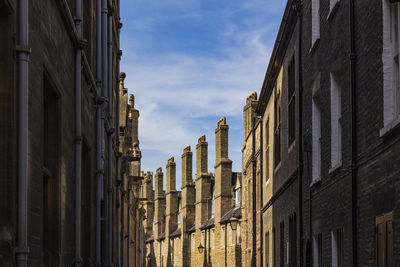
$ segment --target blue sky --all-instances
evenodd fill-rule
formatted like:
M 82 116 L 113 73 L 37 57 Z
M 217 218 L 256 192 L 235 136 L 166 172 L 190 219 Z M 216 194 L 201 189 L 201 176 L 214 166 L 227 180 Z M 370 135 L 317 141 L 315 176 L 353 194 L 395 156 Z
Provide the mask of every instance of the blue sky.
M 230 127 L 229 134 L 229 156 L 233 161 L 233 171 L 241 172 L 241 149 L 243 144 L 242 123 L 242 111 L 247 96 L 254 91 L 260 91 L 286 3 L 282 0 L 121 0 L 121 18 L 123 25 L 121 36 L 121 48 L 123 52 L 121 68 L 127 75 L 125 86 L 135 95 L 136 108 L 140 110 L 139 127 L 139 136 L 142 153 L 142 171 L 155 171 L 158 167 L 162 167 L 165 175 L 165 167 L 169 157 L 174 156 L 177 164 L 177 191 L 181 188 L 181 155 L 184 147 L 190 144 L 194 153 L 198 137 L 205 133 L 209 144 L 209 172 L 213 172 L 215 153 L 214 146 L 215 137 L 214 133 L 218 119 L 225 116 Z M 195 176 L 195 163 L 192 172 Z

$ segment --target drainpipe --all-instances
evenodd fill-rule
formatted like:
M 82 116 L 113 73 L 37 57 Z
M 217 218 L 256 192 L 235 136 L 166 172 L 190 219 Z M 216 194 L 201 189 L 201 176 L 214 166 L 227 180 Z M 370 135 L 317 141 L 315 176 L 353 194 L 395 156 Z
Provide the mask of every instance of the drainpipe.
M 256 238 L 257 234 L 256 227 L 256 167 L 255 146 L 255 121 L 256 119 L 253 115 L 252 120 L 252 161 L 251 159 L 252 165 L 252 190 L 253 194 L 252 201 L 252 225 L 253 223 L 252 232 L 252 256 L 251 265 L 252 267 L 256 267 Z
M 17 267 L 26 267 L 28 258 L 29 250 L 27 243 L 27 192 L 28 188 L 27 169 L 28 141 L 28 107 L 29 59 L 29 55 L 31 51 L 29 47 L 29 28 L 28 24 L 29 16 L 29 0 L 18 0 L 17 5 L 17 28 L 18 26 L 17 39 L 18 43 L 15 48 L 16 51 L 18 76 L 17 77 L 18 102 L 17 149 L 17 176 L 18 181 L 17 214 L 17 242 L 15 251 L 16 263 Z
M 116 197 L 119 199 L 121 195 L 120 164 L 121 155 L 120 150 L 120 143 L 119 139 L 120 135 L 120 113 L 119 115 L 120 107 L 120 100 L 119 93 L 122 88 L 123 91 L 124 83 L 124 76 L 120 72 L 120 64 L 121 54 L 122 53 L 118 52 L 117 57 L 117 74 L 119 75 L 117 81 L 118 82 L 117 87 L 118 88 L 116 100 L 116 134 L 115 138 L 116 142 L 116 147 L 118 152 L 116 160 L 116 166 L 117 188 L 117 193 Z M 117 215 L 116 222 L 116 234 L 117 238 L 116 251 L 116 260 L 115 258 L 116 267 L 120 266 L 121 237 L 120 230 L 121 211 L 121 207 L 122 201 L 117 207 L 116 214 Z
M 96 108 L 96 134 L 97 138 L 96 143 L 96 266 L 101 266 L 101 261 L 102 257 L 101 252 L 101 203 L 102 197 L 103 177 L 104 173 L 103 164 L 103 136 L 104 118 L 102 115 L 102 110 L 104 99 L 104 90 L 102 90 L 101 63 L 102 65 L 101 56 L 101 0 L 97 0 L 96 21 L 97 22 L 96 29 L 96 80 L 98 95 L 103 95 L 97 99 Z
M 108 179 L 107 183 L 108 185 L 108 194 L 107 198 L 108 202 L 107 229 L 107 237 L 108 241 L 107 252 L 107 263 L 110 267 L 112 263 L 112 246 L 113 242 L 112 227 L 112 219 L 113 199 L 113 195 L 112 166 L 112 150 L 113 152 L 112 143 L 112 139 L 113 131 L 112 127 L 113 107 L 112 89 L 113 91 L 112 80 L 112 24 L 113 6 L 108 11 L 108 32 L 107 36 L 108 38 L 107 42 L 108 46 L 108 61 L 104 63 L 109 65 L 108 66 L 106 74 L 108 79 L 108 119 L 109 129 L 107 133 L 108 147 L 108 171 L 107 175 Z
M 130 196 L 131 190 L 128 184 L 128 191 L 127 189 L 128 197 L 128 204 L 127 225 L 127 266 L 130 266 L 130 221 L 131 201 Z
M 103 85 L 103 95 L 105 102 L 103 109 L 102 126 L 105 127 L 106 122 L 109 129 L 109 116 L 107 108 L 110 104 L 108 96 L 108 86 L 109 88 L 108 79 L 108 66 L 107 43 L 108 39 L 107 38 L 108 33 L 107 22 L 107 17 L 108 9 L 107 0 L 102 0 L 101 7 L 101 32 L 102 36 L 101 45 L 102 77 Z M 110 139 L 110 133 L 111 132 L 107 131 L 107 177 L 108 179 L 111 171 L 109 163 Z M 106 264 L 108 265 L 109 261 L 109 250 L 108 252 L 109 244 L 107 239 L 102 241 L 104 247 L 106 248 L 104 258 Z M 106 222 L 103 217 L 102 222 L 105 226 L 105 238 L 110 240 L 109 236 L 108 221 Z M 104 201 L 105 199 L 104 180 L 103 176 L 102 185 L 103 188 L 102 193 L 102 197 L 103 209 L 105 209 Z M 105 147 L 103 147 L 103 159 L 105 155 Z M 103 215 L 108 217 L 110 217 L 104 213 L 105 210 L 103 210 Z M 104 131 L 102 131 L 103 135 L 103 141 L 104 139 Z M 105 119 L 107 115 L 107 121 Z M 107 187 L 107 191 L 109 190 Z M 107 209 L 108 212 L 108 206 Z
M 297 51 L 298 73 L 298 125 L 299 136 L 298 137 L 299 140 L 298 145 L 298 187 L 299 193 L 298 197 L 299 211 L 299 217 L 300 247 L 300 256 L 299 254 L 300 267 L 302 267 L 304 263 L 303 256 L 304 246 L 303 223 L 303 172 L 304 168 L 303 149 L 303 89 L 303 83 L 302 60 L 302 4 L 301 0 L 295 0 L 294 7 L 297 13 L 297 31 L 298 47 Z
M 261 246 L 260 253 L 260 266 L 263 266 L 263 216 L 263 189 L 264 185 L 263 180 L 263 123 L 262 116 L 259 116 L 260 122 L 260 149 L 259 147 L 260 155 L 260 200 L 261 198 L 260 205 L 260 248 Z
M 82 154 L 82 134 L 81 111 L 81 105 L 82 107 L 81 98 L 82 90 L 81 86 L 82 82 L 82 73 L 81 60 L 82 50 L 84 46 L 84 42 L 82 39 L 82 0 L 75 0 L 76 11 L 75 9 L 76 14 L 74 19 L 76 32 L 78 40 L 75 53 L 75 140 L 74 144 L 75 160 L 75 253 L 74 266 L 78 267 L 82 264 L 81 253 L 81 176 Z
M 357 59 L 355 43 L 355 19 L 354 0 L 349 0 L 349 21 L 350 43 L 350 81 L 351 97 L 350 95 L 351 103 L 351 168 L 352 190 L 352 250 L 353 262 L 352 266 L 356 267 L 358 266 L 357 249 L 357 229 L 357 196 L 358 192 L 357 183 L 358 168 L 357 157 L 357 150 L 358 146 L 357 141 L 357 119 L 356 78 L 356 59 Z
M 224 251 L 225 253 L 224 257 L 225 255 L 225 267 L 227 267 L 227 248 L 228 250 L 227 243 L 227 234 L 228 228 L 227 230 L 228 224 L 226 221 L 225 226 L 225 236 L 224 240 L 225 244 Z
M 118 153 L 116 159 L 116 171 L 117 183 L 117 192 L 115 197 L 120 198 L 121 191 L 120 172 L 120 160 L 121 156 L 120 149 L 120 143 L 119 139 L 120 135 L 120 100 L 119 93 L 121 89 L 120 86 L 120 81 L 121 77 L 120 72 L 120 63 L 122 52 L 120 49 L 120 32 L 122 24 L 120 22 L 119 14 L 120 8 L 120 1 L 115 1 L 117 2 L 117 6 L 118 34 L 117 38 L 118 43 L 117 54 L 117 66 L 116 76 L 117 74 L 116 83 L 117 92 L 116 95 L 116 137 L 115 135 L 116 146 Z M 120 237 L 121 239 L 120 230 L 120 218 L 121 218 L 120 214 L 121 210 L 119 204 L 116 211 L 117 216 L 116 221 L 116 234 L 117 238 L 116 251 L 116 260 L 115 258 L 116 267 L 120 267 Z M 122 88 L 123 90 L 123 85 Z
M 125 187 L 124 175 L 125 174 L 121 173 L 121 193 L 122 191 L 121 198 L 121 231 L 120 235 L 121 247 L 121 267 L 124 267 L 124 259 L 125 261 L 124 254 L 124 247 L 125 241 L 124 243 L 125 237 L 125 198 L 126 194 Z M 124 164 L 124 159 L 122 165 L 123 166 Z
M 101 43 L 101 53 L 102 67 L 103 89 L 103 95 L 105 98 L 106 105 L 110 104 L 109 103 L 108 90 L 108 59 L 107 50 L 108 34 L 108 30 L 107 19 L 108 11 L 107 0 L 101 0 L 101 27 L 102 29 L 101 34 L 102 38 Z

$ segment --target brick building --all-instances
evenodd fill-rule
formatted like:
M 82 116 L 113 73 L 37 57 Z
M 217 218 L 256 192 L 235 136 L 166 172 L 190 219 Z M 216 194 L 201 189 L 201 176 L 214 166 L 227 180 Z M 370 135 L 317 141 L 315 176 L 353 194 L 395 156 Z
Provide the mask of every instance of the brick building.
M 361 1 L 305 1 L 303 7 L 304 28 L 302 45 L 303 49 L 304 87 L 304 131 L 311 134 L 311 158 L 304 163 L 310 167 L 309 181 L 311 210 L 306 215 L 308 238 L 313 245 L 313 262 L 319 266 L 330 264 L 334 266 L 396 266 L 400 264 L 399 246 L 400 238 L 398 234 L 399 208 L 400 171 L 396 162 L 400 161 L 399 146 L 400 135 L 398 129 L 399 100 L 398 81 L 398 61 L 396 57 L 398 49 L 398 2 L 382 0 L 373 2 Z
M 127 100 L 126 89 L 120 81 L 119 64 L 121 53 L 119 46 L 119 34 L 121 27 L 119 12 L 119 1 L 70 0 L 54 1 L 0 0 L 0 99 L 1 103 L 0 126 L 0 266 L 98 266 L 103 265 L 128 266 L 125 244 L 132 248 L 131 261 L 139 261 L 139 253 L 141 214 L 138 195 L 129 197 L 129 191 L 140 176 L 140 153 L 138 149 L 137 128 L 138 111 Z M 124 224 L 121 218 L 127 218 L 128 208 L 131 212 L 132 234 L 127 234 L 128 242 L 122 242 L 120 228 Z M 120 195 L 127 196 L 121 203 Z M 120 170 L 125 175 L 123 180 L 120 176 Z M 125 122 L 120 128 L 120 120 Z M 120 85 L 122 95 L 120 104 Z
M 255 135 L 260 131 L 261 167 L 263 185 L 263 205 L 262 238 L 263 254 L 263 266 L 397 266 L 400 262 L 398 251 L 400 239 L 398 235 L 399 205 L 400 171 L 397 165 L 400 159 L 398 151 L 400 137 L 398 124 L 400 96 L 398 88 L 398 13 L 399 4 L 395 1 L 309 0 L 301 1 L 289 0 L 287 4 L 256 109 L 256 114 L 262 117 L 262 131 L 258 130 L 256 122 Z

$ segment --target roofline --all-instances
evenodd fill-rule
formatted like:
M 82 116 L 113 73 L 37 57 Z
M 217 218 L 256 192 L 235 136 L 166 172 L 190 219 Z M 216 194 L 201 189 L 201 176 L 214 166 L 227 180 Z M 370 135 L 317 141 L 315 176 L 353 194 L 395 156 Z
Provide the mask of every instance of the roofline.
M 286 50 L 290 39 L 287 38 L 294 28 L 294 25 L 298 22 L 295 18 L 295 12 L 292 7 L 294 0 L 288 0 L 275 43 L 274 47 L 269 63 L 262 87 L 256 110 L 256 115 L 261 115 L 265 112 L 266 106 L 265 102 L 270 96 L 273 90 L 274 86 L 271 86 L 275 79 L 276 73 L 273 72 L 280 66 L 281 66 L 283 57 L 279 57 L 282 51 Z

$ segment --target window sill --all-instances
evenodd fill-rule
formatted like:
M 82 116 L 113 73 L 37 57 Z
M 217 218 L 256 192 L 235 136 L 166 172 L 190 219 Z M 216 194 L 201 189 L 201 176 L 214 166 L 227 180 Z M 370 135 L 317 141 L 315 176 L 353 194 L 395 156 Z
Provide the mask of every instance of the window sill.
M 274 171 L 274 175 L 276 175 L 276 173 L 280 170 L 281 166 L 281 162 L 275 167 Z
M 334 5 L 330 10 L 329 15 L 328 13 L 327 19 L 328 21 L 332 19 L 336 12 L 338 8 L 340 1 L 341 0 L 337 0 L 334 4 Z
M 338 164 L 334 166 L 329 169 L 329 174 L 335 173 L 337 171 L 342 167 L 342 163 L 341 162 L 339 163 Z
M 320 41 L 320 37 L 318 37 L 312 44 L 311 49 L 310 47 L 309 54 L 315 53 L 314 52 L 318 46 L 318 45 Z
M 310 183 L 310 187 L 313 187 L 321 182 L 321 177 L 320 177 L 313 179 L 314 180 Z
M 400 116 L 399 116 L 393 120 L 385 126 L 380 130 L 380 137 L 384 137 L 400 126 Z
M 293 141 L 290 145 L 288 149 L 288 154 L 290 154 L 294 148 L 295 147 L 295 143 L 297 142 Z

